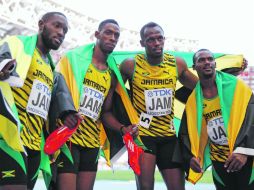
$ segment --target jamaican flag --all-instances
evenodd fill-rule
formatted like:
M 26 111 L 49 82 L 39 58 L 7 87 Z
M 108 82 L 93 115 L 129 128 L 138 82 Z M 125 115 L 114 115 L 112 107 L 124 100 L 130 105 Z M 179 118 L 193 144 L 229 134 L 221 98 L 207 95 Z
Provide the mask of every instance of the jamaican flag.
M 89 44 L 69 51 L 60 61 L 56 67 L 56 72 L 58 72 L 58 79 L 59 92 L 57 92 L 58 100 L 53 102 L 52 109 L 52 113 L 55 113 L 49 121 L 54 121 L 65 111 L 78 111 L 80 102 L 80 97 L 82 97 L 83 90 L 82 89 L 84 78 L 87 70 L 89 66 L 92 62 L 92 58 L 94 46 L 94 44 Z M 118 69 L 117 65 L 113 56 L 109 55 L 107 62 L 109 67 L 115 74 L 118 80 L 116 91 L 118 92 L 118 96 L 120 101 L 127 114 L 128 121 L 134 124 L 138 123 L 138 119 L 137 114 L 132 106 L 126 90 L 120 73 Z M 115 156 L 124 145 L 121 136 L 117 133 L 113 135 L 114 131 L 109 130 L 105 127 L 101 127 L 100 139 L 102 154 L 106 159 L 108 164 L 111 164 L 110 160 Z M 64 99 L 71 100 L 67 105 L 63 105 L 63 103 L 57 101 Z M 135 141 L 138 145 L 142 145 L 139 138 Z M 63 87 L 67 84 L 67 90 Z M 120 144 L 114 142 L 119 142 Z M 101 123 L 98 125 L 102 125 Z
M 245 154 L 253 156 L 254 154 L 254 132 L 253 128 L 254 124 L 254 97 L 251 89 L 242 81 L 231 75 L 218 71 L 216 73 L 216 82 L 224 124 L 228 140 L 230 152 Z M 183 156 L 186 163 L 189 163 L 192 156 L 200 158 L 200 162 L 204 171 L 211 165 L 209 145 L 207 132 L 204 127 L 207 124 L 202 116 L 203 108 L 202 104 L 203 98 L 202 90 L 199 81 L 196 87 L 191 94 L 186 104 L 185 111 L 183 115 L 180 127 L 179 136 L 182 144 L 183 152 Z M 195 173 L 188 165 L 186 169 L 188 174 L 187 178 L 190 182 L 195 183 L 202 177 L 202 173 Z M 250 183 L 254 180 L 254 174 L 252 171 L 252 175 Z M 213 176 L 218 177 L 218 174 Z
M 0 42 L 0 65 L 3 60 L 9 59 L 10 60 L 15 59 L 17 65 L 15 71 L 15 76 L 17 81 L 13 78 L 6 80 L 0 82 L 0 90 L 1 88 L 0 97 L 0 105 L 1 109 L 0 114 L 0 121 L 1 125 L 0 136 L 1 149 L 7 153 L 14 159 L 18 162 L 25 172 L 26 174 L 26 169 L 25 164 L 20 152 L 25 152 L 19 134 L 23 127 L 19 119 L 17 110 L 12 93 L 11 88 L 9 84 L 13 85 L 13 83 L 18 87 L 22 87 L 26 78 L 30 65 L 34 51 L 36 47 L 37 39 L 37 35 L 32 36 L 12 36 L 8 37 Z M 47 156 L 41 150 L 42 160 L 40 168 L 45 172 L 50 175 L 51 175 L 49 164 L 49 160 Z M 50 55 L 48 55 L 52 69 L 55 69 Z M 14 83 L 17 82 L 18 86 Z M 10 81 L 14 79 L 14 82 Z M 41 142 L 44 143 L 44 141 Z
M 18 116 L 17 110 L 15 106 L 14 101 L 11 90 L 9 84 L 4 82 L 0 82 L 0 121 L 1 125 L 0 130 L 0 148 L 14 159 L 16 160 L 24 171 L 26 174 L 26 168 L 25 163 L 22 156 L 20 152 L 24 152 L 24 150 L 21 139 L 20 138 L 20 122 Z
M 20 152 L 25 152 L 20 137 L 20 132 L 22 128 L 20 121 L 19 121 L 17 109 L 15 105 L 14 100 L 10 86 L 7 81 L 0 81 L 1 94 L 0 107 L 1 107 L 0 116 L 1 128 L 0 132 L 1 140 L 1 149 L 2 149 L 18 162 L 25 172 L 26 172 L 25 164 Z M 17 63 L 16 72 L 18 76 L 21 81 L 21 86 L 22 86 L 26 77 L 27 72 L 29 68 L 30 64 L 26 64 L 31 62 L 37 39 L 37 36 L 30 37 L 16 36 L 12 36 L 5 39 L 0 42 L 0 65 L 3 60 L 9 59 L 10 60 L 15 59 Z

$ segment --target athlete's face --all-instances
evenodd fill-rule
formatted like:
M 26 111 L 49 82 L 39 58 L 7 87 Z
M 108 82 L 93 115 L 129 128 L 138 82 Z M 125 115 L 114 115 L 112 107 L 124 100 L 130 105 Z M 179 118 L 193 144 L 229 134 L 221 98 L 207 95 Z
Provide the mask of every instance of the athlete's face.
M 100 31 L 96 31 L 95 34 L 96 39 L 97 37 L 97 43 L 99 46 L 102 52 L 106 53 L 104 54 L 108 54 L 112 53 L 115 47 L 116 46 L 119 39 L 120 34 L 120 30 L 119 26 L 113 23 L 108 23 L 103 26 L 103 27 Z
M 154 26 L 156 27 L 149 27 L 144 30 L 144 37 L 140 42 L 142 47 L 144 47 L 147 55 L 148 56 L 156 58 L 161 57 L 163 54 L 164 43 L 165 41 L 164 33 L 160 27 L 158 26 Z
M 200 79 L 207 79 L 211 78 L 216 75 L 215 74 L 216 63 L 214 58 L 211 52 L 206 50 L 202 51 L 201 51 L 196 54 L 196 59 L 194 68 L 197 72 Z
M 67 21 L 65 17 L 61 15 L 56 14 L 47 19 L 46 21 L 40 20 L 39 25 L 40 31 L 39 35 L 41 35 L 42 42 L 45 47 L 45 49 L 51 49 L 56 50 L 59 48 L 63 41 L 68 30 L 68 26 Z

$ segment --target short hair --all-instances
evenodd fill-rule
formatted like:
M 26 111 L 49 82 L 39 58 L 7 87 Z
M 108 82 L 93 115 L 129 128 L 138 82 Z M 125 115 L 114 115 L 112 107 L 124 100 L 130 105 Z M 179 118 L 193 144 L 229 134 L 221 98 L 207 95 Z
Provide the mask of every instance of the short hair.
M 200 49 L 193 54 L 193 59 L 192 57 L 193 61 L 193 65 L 194 67 L 196 60 L 197 62 L 196 58 L 197 59 L 196 55 L 200 52 L 203 51 L 207 51 L 211 53 L 213 56 L 213 54 L 210 50 L 206 49 L 202 48 L 204 49 Z
M 98 27 L 98 31 L 101 31 L 106 24 L 111 23 L 117 25 L 119 28 L 119 25 L 117 21 L 113 19 L 105 19 L 107 20 L 103 20 L 102 23 L 101 21 Z
M 59 12 L 49 12 L 45 13 L 42 17 L 41 20 L 46 21 L 50 18 L 55 15 L 60 15 L 66 18 L 67 20 L 67 18 L 63 13 Z
M 154 22 L 150 22 L 146 24 L 141 28 L 140 33 L 141 40 L 142 39 L 144 39 L 144 32 L 146 28 L 150 28 L 157 27 L 158 26 L 163 32 L 164 34 L 164 31 L 160 25 Z

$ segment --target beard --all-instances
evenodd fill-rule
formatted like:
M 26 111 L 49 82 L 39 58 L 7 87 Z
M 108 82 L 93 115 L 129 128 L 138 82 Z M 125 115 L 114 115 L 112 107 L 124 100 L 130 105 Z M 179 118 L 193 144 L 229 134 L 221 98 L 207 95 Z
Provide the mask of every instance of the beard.
M 104 54 L 108 55 L 112 53 L 113 51 L 114 50 L 109 50 L 101 49 Z
M 149 54 L 150 57 L 154 59 L 160 58 L 164 55 L 161 53 L 159 54 Z
M 163 57 L 163 48 L 161 48 L 161 52 L 157 52 L 153 49 L 150 49 L 150 50 L 146 48 L 146 52 L 148 56 L 154 59 L 157 59 Z
M 50 50 L 51 49 L 56 50 L 60 47 L 60 43 L 58 46 L 58 44 L 54 44 L 52 41 L 52 39 L 50 39 L 50 32 L 46 26 L 45 26 L 41 34 L 43 44 L 44 44 L 46 48 Z
M 210 79 L 214 77 L 215 73 L 216 72 L 214 72 L 207 74 L 203 74 L 204 79 Z
M 207 74 L 209 75 L 204 75 L 205 80 L 206 79 L 209 79 L 213 77 L 215 75 L 211 74 Z
M 105 47 L 101 42 L 99 45 L 99 46 L 102 52 L 106 55 L 111 54 L 113 52 L 114 48 L 112 50 L 111 48 L 109 49 Z

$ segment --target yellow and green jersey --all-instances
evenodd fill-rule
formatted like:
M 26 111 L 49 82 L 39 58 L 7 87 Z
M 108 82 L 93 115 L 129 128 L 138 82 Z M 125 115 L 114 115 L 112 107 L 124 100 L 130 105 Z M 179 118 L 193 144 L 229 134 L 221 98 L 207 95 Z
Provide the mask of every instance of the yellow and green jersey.
M 24 145 L 33 150 L 40 150 L 41 138 L 42 127 L 46 125 L 46 123 L 50 102 L 51 98 L 51 94 L 53 86 L 53 73 L 50 64 L 46 63 L 41 57 L 37 49 L 34 52 L 30 66 L 24 84 L 22 88 L 12 87 L 13 94 L 16 106 L 18 110 L 19 118 L 23 126 L 21 133 L 21 138 Z
M 77 130 L 70 139 L 71 142 L 77 144 L 81 146 L 90 148 L 99 147 L 100 143 L 99 139 L 100 129 L 98 124 L 97 126 L 97 121 L 100 117 L 101 110 L 105 99 L 109 91 L 111 84 L 111 73 L 110 69 L 102 71 L 97 69 L 93 64 L 90 64 L 85 76 L 83 84 L 83 93 L 81 97 L 79 111 L 84 117 L 84 119 L 81 123 Z
M 177 68 L 174 56 L 166 53 L 164 55 L 163 62 L 157 65 L 151 65 L 148 63 L 144 54 L 140 54 L 135 57 L 135 70 L 133 76 L 132 83 L 131 87 L 133 104 L 139 115 L 140 119 L 140 123 L 139 134 L 142 136 L 149 136 L 158 137 L 175 136 L 175 130 L 173 125 L 174 111 L 174 100 L 177 77 Z
M 208 99 L 204 98 L 203 103 L 203 116 L 206 122 L 206 124 L 208 136 L 210 140 L 210 156 L 211 160 L 215 161 L 224 162 L 227 160 L 229 154 L 229 150 L 228 141 L 226 133 L 224 126 L 224 123 L 221 111 L 219 96 L 216 96 L 216 97 L 212 99 Z

